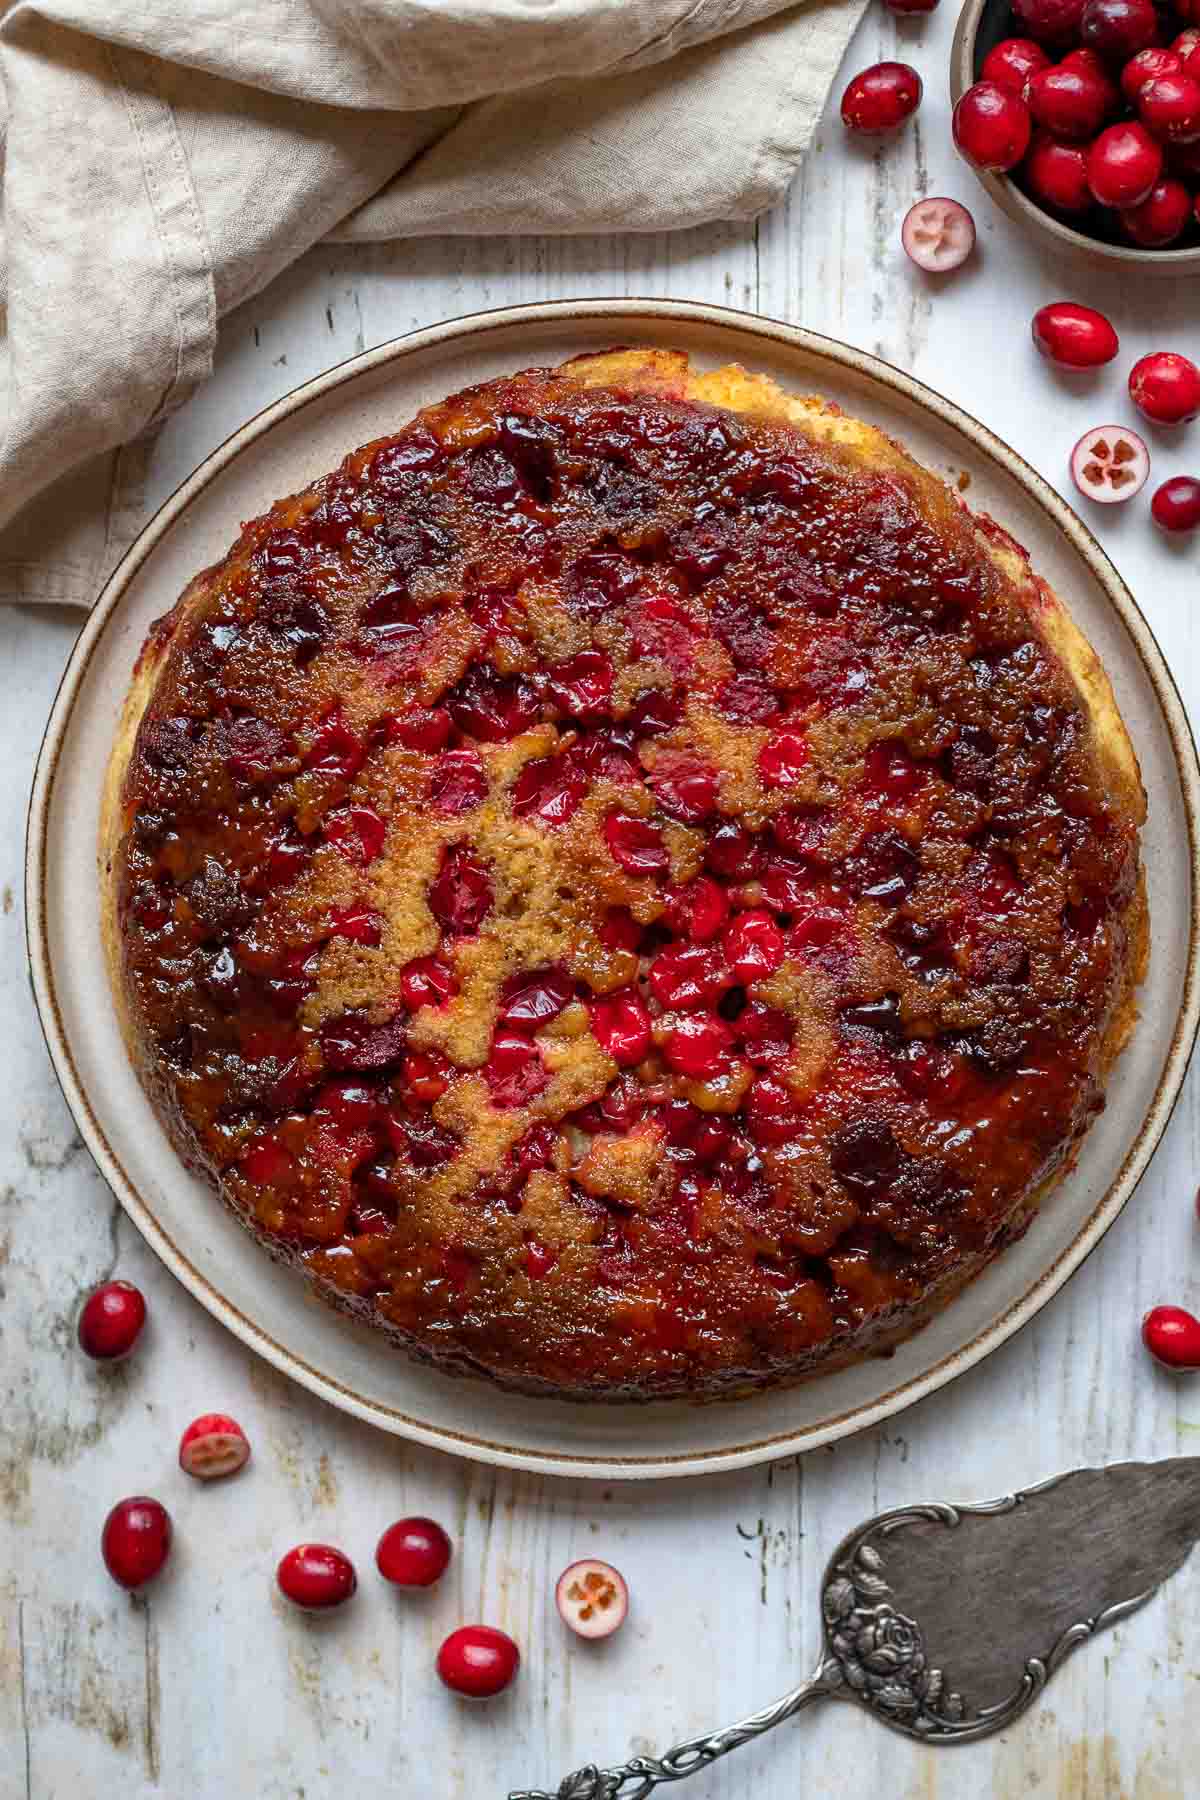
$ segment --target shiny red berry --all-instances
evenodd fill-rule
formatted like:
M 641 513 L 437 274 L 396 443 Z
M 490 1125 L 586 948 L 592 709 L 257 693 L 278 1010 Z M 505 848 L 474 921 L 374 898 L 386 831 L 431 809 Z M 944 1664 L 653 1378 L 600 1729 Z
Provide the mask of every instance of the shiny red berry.
M 1019 27 L 1038 42 L 1057 47 L 1063 47 L 1078 41 L 1080 21 L 1085 0 L 1012 0 L 1012 14 Z
M 1088 151 L 1087 164 L 1088 184 L 1094 199 L 1101 204 L 1121 209 L 1138 205 L 1147 197 L 1163 172 L 1163 149 L 1140 122 L 1124 121 L 1109 127 L 1098 136 Z
M 981 79 L 995 84 L 1020 97 L 1027 80 L 1038 71 L 1051 67 L 1051 59 L 1043 48 L 1031 38 L 1006 38 L 993 47 L 984 60 L 980 73 Z
M 1153 1308 L 1144 1316 L 1141 1329 L 1143 1343 L 1157 1362 L 1169 1368 L 1179 1370 L 1200 1368 L 1200 1321 L 1191 1312 L 1176 1306 L 1163 1305 Z
M 1137 107 L 1142 121 L 1155 138 L 1162 142 L 1187 144 L 1200 139 L 1200 82 L 1187 72 L 1161 74 L 1142 86 L 1137 99 Z
M 1134 243 L 1146 248 L 1163 248 L 1176 241 L 1187 227 L 1192 217 L 1192 197 L 1188 189 L 1181 181 L 1167 177 L 1157 183 L 1146 198 L 1138 206 L 1121 210 L 1120 219 L 1124 232 Z
M 859 133 L 874 134 L 890 131 L 901 125 L 915 112 L 921 101 L 923 86 L 917 71 L 907 64 L 896 62 L 882 62 L 868 68 L 852 78 L 842 97 L 841 116 L 846 128 Z
M 451 1560 L 452 1550 L 450 1539 L 440 1525 L 431 1519 L 416 1516 L 402 1519 L 388 1528 L 380 1538 L 376 1552 L 376 1564 L 380 1574 L 395 1586 L 428 1588 L 439 1580 Z
M 1035 346 L 1046 359 L 1061 367 L 1077 370 L 1093 369 L 1114 360 L 1119 351 L 1119 341 L 1115 330 L 1104 315 L 1092 308 L 1070 301 L 1048 303 L 1035 313 L 1032 323 L 1032 333 Z
M 1087 155 L 1084 147 L 1063 142 L 1046 133 L 1036 133 L 1020 172 L 1030 193 L 1045 206 L 1059 212 L 1073 214 L 1085 211 L 1093 204 L 1087 177 Z
M 146 1302 L 139 1289 L 128 1281 L 116 1280 L 102 1284 L 88 1296 L 80 1313 L 77 1330 L 78 1341 L 85 1354 L 97 1361 L 117 1361 L 128 1355 L 137 1343 L 146 1319 Z
M 1083 44 L 1116 62 L 1121 63 L 1154 44 L 1159 29 L 1158 16 L 1152 0 L 1087 0 L 1080 17 L 1079 34 Z
M 277 1583 L 284 1596 L 299 1608 L 309 1611 L 324 1611 L 338 1606 L 349 1600 L 356 1590 L 357 1582 L 353 1565 L 341 1550 L 329 1545 L 303 1542 L 285 1554 L 277 1567 Z
M 1185 60 L 1171 48 L 1151 47 L 1140 52 L 1127 62 L 1121 72 L 1120 83 L 1123 94 L 1131 104 L 1135 104 L 1143 87 L 1149 82 L 1163 75 L 1183 73 Z
M 102 1553 L 108 1572 L 119 1585 L 129 1590 L 137 1589 L 158 1575 L 168 1558 L 172 1536 L 171 1520 L 165 1508 L 154 1498 L 135 1496 L 120 1501 L 111 1509 L 104 1524 L 101 1543 Z
M 1032 129 L 1032 119 L 1028 108 L 1020 97 L 994 82 L 979 81 L 966 91 L 955 106 L 953 117 L 953 135 L 956 146 L 967 159 L 980 168 L 1000 172 L 1007 171 L 1020 162 L 1029 145 Z
M 1134 365 L 1129 377 L 1129 393 L 1135 404 L 1147 419 L 1159 425 L 1178 425 L 1194 419 L 1200 411 L 1200 368 L 1186 356 L 1171 352 L 1156 352 L 1143 357 Z
M 1167 533 L 1189 533 L 1200 526 L 1200 479 L 1187 476 L 1175 476 L 1164 482 L 1154 493 L 1151 503 L 1151 513 L 1156 524 Z
M 1104 75 L 1064 64 L 1036 72 L 1029 78 L 1022 96 L 1036 124 L 1067 141 L 1085 141 L 1092 138 L 1119 106 L 1119 96 L 1115 87 Z
M 447 1687 L 464 1697 L 478 1699 L 493 1697 L 508 1687 L 517 1674 L 520 1664 L 520 1654 L 516 1643 L 504 1632 L 481 1624 L 460 1627 L 444 1640 L 437 1657 L 437 1674 Z

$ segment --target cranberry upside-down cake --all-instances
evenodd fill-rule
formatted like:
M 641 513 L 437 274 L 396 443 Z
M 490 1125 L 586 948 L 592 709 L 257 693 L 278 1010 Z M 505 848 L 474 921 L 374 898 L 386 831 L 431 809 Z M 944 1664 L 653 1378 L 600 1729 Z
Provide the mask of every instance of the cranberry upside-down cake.
M 109 774 L 103 854 L 114 981 L 132 1056 L 174 1141 L 269 1248 L 419 1356 L 531 1391 L 614 1398 L 727 1393 L 852 1359 L 909 1334 L 1015 1235 L 1072 1160 L 1131 1025 L 1148 936 L 1137 839 L 1144 806 L 1137 766 L 1101 664 L 1015 542 L 874 429 L 735 367 L 702 374 L 672 351 L 617 351 L 497 380 L 446 399 L 253 522 L 150 631 Z

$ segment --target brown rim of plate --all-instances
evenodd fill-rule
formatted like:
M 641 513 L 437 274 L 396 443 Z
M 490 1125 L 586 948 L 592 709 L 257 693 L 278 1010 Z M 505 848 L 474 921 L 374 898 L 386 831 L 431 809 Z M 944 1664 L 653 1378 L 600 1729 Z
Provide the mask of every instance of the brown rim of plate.
M 38 757 L 29 805 L 26 850 L 26 936 L 35 1002 L 56 1078 L 90 1154 L 129 1217 L 166 1266 L 218 1320 L 273 1365 L 324 1399 L 361 1419 L 434 1448 L 458 1452 L 498 1466 L 597 1479 L 646 1478 L 725 1471 L 814 1449 L 880 1422 L 928 1395 L 977 1363 L 1036 1315 L 1098 1244 L 1140 1181 L 1175 1107 L 1200 1024 L 1200 762 L 1183 703 L 1153 633 L 1124 582 L 1084 523 L 1027 462 L 970 414 L 892 365 L 843 343 L 786 323 L 687 300 L 600 299 L 585 301 L 553 301 L 489 310 L 411 332 L 340 363 L 259 411 L 215 449 L 159 508 L 109 577 L 72 650 L 54 701 Z M 1118 1172 L 1069 1246 L 1000 1317 L 925 1371 L 877 1397 L 808 1428 L 787 1430 L 729 1448 L 642 1456 L 593 1455 L 517 1448 L 470 1433 L 428 1424 L 380 1401 L 365 1398 L 285 1348 L 223 1296 L 175 1244 L 131 1181 L 93 1109 L 77 1070 L 58 1005 L 47 937 L 47 823 L 63 742 L 94 649 L 116 613 L 132 575 L 197 495 L 247 448 L 281 420 L 368 371 L 458 339 L 529 326 L 601 322 L 709 325 L 797 349 L 889 388 L 966 437 L 978 452 L 1019 483 L 1086 562 L 1120 619 L 1155 693 L 1175 756 L 1187 824 L 1191 893 L 1190 929 L 1180 1008 L 1156 1091 Z
M 963 158 L 971 172 L 1003 212 L 1018 224 L 1041 235 L 1049 245 L 1096 266 L 1160 276 L 1200 274 L 1200 246 L 1194 244 L 1186 248 L 1156 250 L 1107 242 L 1078 230 L 1037 205 L 1009 176 L 979 169 Z M 950 54 L 950 98 L 953 107 L 975 80 L 975 51 L 977 34 L 989 0 L 965 0 L 957 22 Z

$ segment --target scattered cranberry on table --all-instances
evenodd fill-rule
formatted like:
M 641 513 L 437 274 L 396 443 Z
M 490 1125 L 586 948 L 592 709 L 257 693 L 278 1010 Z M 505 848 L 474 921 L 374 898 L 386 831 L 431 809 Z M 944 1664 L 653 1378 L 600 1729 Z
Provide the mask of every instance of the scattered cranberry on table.
M 570 1564 L 556 1583 L 556 1605 L 560 1616 L 572 1631 L 583 1638 L 598 1639 L 610 1636 L 622 1625 L 628 1613 L 629 1600 L 627 1584 L 619 1572 L 611 1565 L 598 1559 L 583 1559 Z
M 516 1643 L 502 1631 L 482 1625 L 460 1627 L 445 1639 L 438 1653 L 436 1666 L 439 1677 L 446 1686 L 464 1697 L 479 1699 L 489 1698 L 503 1691 L 516 1676 L 520 1663 L 520 1654 Z
M 1146 445 L 1139 435 L 1119 425 L 1104 425 L 1086 432 L 1076 444 L 1071 456 L 1071 473 L 1077 487 L 1088 499 L 1104 504 L 1124 502 L 1140 492 L 1149 476 L 1150 460 Z
M 277 1583 L 284 1596 L 299 1608 L 309 1611 L 325 1611 L 339 1606 L 351 1598 L 356 1591 L 357 1581 L 353 1565 L 341 1550 L 329 1545 L 303 1542 L 286 1553 L 277 1567 Z
M 1026 154 L 1032 134 L 1032 121 L 1029 109 L 1022 98 L 994 82 L 980 80 L 964 93 L 954 108 L 952 124 L 954 142 L 963 155 L 978 167 L 996 172 L 1004 172 L 1016 166 Z
M 976 240 L 975 224 L 971 213 L 957 201 L 944 196 L 933 196 L 918 201 L 911 207 L 902 224 L 901 237 L 904 250 L 915 264 L 930 273 L 945 273 L 960 267 L 972 253 Z
M 1134 366 L 1129 375 L 1129 392 L 1134 403 L 1147 419 L 1159 425 L 1179 425 L 1194 419 L 1200 411 L 1200 368 L 1187 357 L 1174 352 L 1160 351 L 1144 356 Z
M 250 1445 L 242 1428 L 231 1416 L 213 1413 L 197 1417 L 185 1430 L 180 1441 L 179 1462 L 185 1473 L 204 1481 L 222 1478 L 237 1472 L 244 1467 L 250 1456 Z
M 1200 1320 L 1183 1308 L 1172 1306 L 1157 1306 L 1147 1313 L 1142 1321 L 1141 1334 L 1144 1345 L 1159 1364 L 1174 1369 L 1200 1369 Z
M 109 1512 L 102 1531 L 101 1546 L 104 1562 L 113 1580 L 127 1590 L 136 1590 L 159 1574 L 168 1558 L 172 1537 L 171 1520 L 165 1508 L 154 1497 L 134 1496 L 119 1501 Z
M 845 89 L 841 104 L 841 116 L 846 129 L 865 134 L 875 134 L 891 131 L 903 124 L 918 108 L 924 91 L 921 77 L 909 64 L 888 61 L 876 64 L 854 76 Z
M 1094 309 L 1071 301 L 1057 301 L 1045 305 L 1035 313 L 1032 323 L 1032 335 L 1035 346 L 1046 359 L 1063 368 L 1074 370 L 1089 370 L 1111 362 L 1118 354 L 1119 340 L 1116 332 L 1106 317 Z
M 117 1361 L 128 1355 L 134 1347 L 144 1326 L 147 1311 L 144 1297 L 138 1288 L 127 1281 L 114 1280 L 97 1287 L 88 1297 L 80 1313 L 77 1331 L 78 1341 L 85 1354 L 97 1361 Z
M 379 1573 L 393 1585 L 408 1587 L 429 1587 L 441 1578 L 451 1559 L 452 1547 L 446 1532 L 433 1520 L 419 1516 L 401 1519 L 386 1530 L 380 1538 L 376 1552 L 376 1563 Z
M 1183 534 L 1193 532 L 1200 524 L 1200 479 L 1188 476 L 1175 476 L 1162 483 L 1151 498 L 1151 513 L 1155 523 L 1164 531 L 1171 534 Z

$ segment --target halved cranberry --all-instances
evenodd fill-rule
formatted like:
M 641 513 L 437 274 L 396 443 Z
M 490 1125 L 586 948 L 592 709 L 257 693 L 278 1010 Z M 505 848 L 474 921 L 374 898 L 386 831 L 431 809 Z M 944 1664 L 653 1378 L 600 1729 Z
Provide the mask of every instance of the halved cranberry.
M 768 911 L 752 910 L 735 915 L 725 933 L 721 944 L 730 967 L 740 982 L 748 984 L 773 974 L 782 964 L 785 954 L 784 936 Z
M 717 773 L 712 767 L 685 753 L 670 752 L 662 755 L 645 777 L 662 809 L 672 817 L 686 823 L 698 823 L 716 811 L 717 793 Z
M 525 763 L 513 787 L 513 812 L 518 817 L 535 816 L 548 826 L 555 826 L 566 822 L 576 810 L 586 789 L 586 778 L 583 771 L 566 753 Z
M 441 750 L 449 739 L 453 724 L 449 715 L 442 706 L 430 709 L 414 708 L 406 714 L 390 716 L 383 722 L 388 743 L 397 743 L 405 748 L 431 753 Z
M 761 873 L 764 866 L 765 854 L 761 840 L 742 825 L 729 821 L 723 821 L 709 832 L 705 852 L 706 865 L 714 874 L 731 880 L 746 881 L 756 879 Z
M 811 759 L 805 735 L 801 730 L 785 729 L 776 733 L 763 744 L 758 756 L 758 769 L 763 780 L 770 786 L 792 786 L 801 780 Z
M 905 122 L 919 106 L 924 88 L 920 76 L 910 65 L 897 62 L 880 62 L 854 76 L 844 91 L 841 103 L 841 115 L 844 126 L 856 132 L 872 134 L 893 130 Z
M 470 849 L 460 844 L 445 849 L 441 866 L 428 891 L 428 904 L 435 919 L 445 932 L 453 936 L 475 934 L 490 910 L 493 898 L 491 884 L 485 871 Z
M 701 876 L 681 887 L 666 889 L 663 918 L 668 927 L 677 934 L 699 943 L 708 942 L 721 930 L 728 916 L 729 903 L 723 888 L 709 877 Z M 632 942 L 620 947 L 636 949 L 640 940 L 640 929 L 633 921 L 637 935 Z
M 350 780 L 357 774 L 365 759 L 365 750 L 360 740 L 348 729 L 343 720 L 340 706 L 336 706 L 322 721 L 316 731 L 304 764 L 306 770 Z
M 621 867 L 636 875 L 660 873 L 669 867 L 669 856 L 662 839 L 662 830 L 659 825 L 634 815 L 611 812 L 604 821 L 604 836 L 611 855 Z
M 648 977 L 651 990 L 660 1005 L 667 1009 L 689 1009 L 713 1004 L 728 983 L 720 954 L 716 949 L 697 943 L 672 945 L 662 951 L 650 966 Z
M 448 816 L 459 816 L 480 804 L 487 791 L 487 781 L 481 758 L 476 750 L 466 748 L 445 752 L 435 765 L 430 782 L 430 801 L 438 812 Z
M 546 684 L 549 698 L 571 718 L 586 719 L 604 715 L 609 710 L 612 695 L 613 669 L 610 657 L 604 651 L 586 650 L 548 670 Z
M 532 683 L 522 676 L 501 677 L 488 666 L 477 665 L 468 671 L 455 689 L 446 697 L 445 704 L 455 725 L 463 732 L 484 743 L 496 743 L 508 740 L 526 730 L 537 721 L 540 709 L 537 693 Z
M 377 947 L 381 941 L 384 922 L 382 915 L 364 906 L 356 906 L 351 908 L 332 911 L 329 926 L 331 936 L 340 936 L 369 947 Z
M 906 214 L 901 227 L 901 242 L 906 253 L 915 264 L 928 273 L 941 274 L 959 268 L 969 257 L 975 248 L 976 230 L 972 214 L 960 202 L 944 196 L 929 196 L 915 202 Z
M 250 1458 L 250 1444 L 240 1425 L 230 1415 L 214 1414 L 197 1416 L 185 1430 L 180 1440 L 179 1463 L 183 1471 L 198 1480 L 206 1481 L 224 1478 L 241 1470 Z
M 651 1023 L 649 1015 L 635 988 L 625 988 L 613 994 L 596 998 L 588 1003 L 591 1030 L 601 1048 L 621 1066 L 631 1066 L 641 1061 L 649 1051 L 651 1040 Z
M 987 53 L 980 71 L 981 78 L 1006 89 L 1019 97 L 1022 93 L 1026 81 L 1039 70 L 1050 66 L 1050 57 L 1040 45 L 1030 38 L 1011 37 L 1000 41 Z
M 669 1067 L 684 1076 L 699 1079 L 717 1073 L 727 1061 L 735 1039 L 729 1026 L 717 1015 L 696 1014 L 684 1016 L 670 1033 L 664 1046 L 664 1056 Z
M 505 983 L 500 996 L 498 1017 L 499 1023 L 528 1031 L 535 1031 L 558 1016 L 574 996 L 574 984 L 565 971 L 557 967 L 514 975 Z
M 1103 504 L 1123 502 L 1137 494 L 1148 479 L 1150 464 L 1149 451 L 1140 436 L 1126 428 L 1114 425 L 1095 428 L 1085 433 L 1073 448 L 1070 464 L 1072 476 L 1079 491 L 1089 498 Z
M 544 1089 L 549 1080 L 536 1043 L 523 1033 L 509 1030 L 496 1032 L 484 1071 L 494 1106 L 506 1108 L 522 1106 Z
M 327 814 L 323 822 L 323 835 L 346 860 L 366 867 L 382 852 L 387 830 L 386 823 L 371 806 L 352 805 Z
M 407 1010 L 415 1012 L 424 1006 L 440 1006 L 458 993 L 458 982 L 453 970 L 439 958 L 431 955 L 415 959 L 404 968 L 401 975 L 401 994 Z

